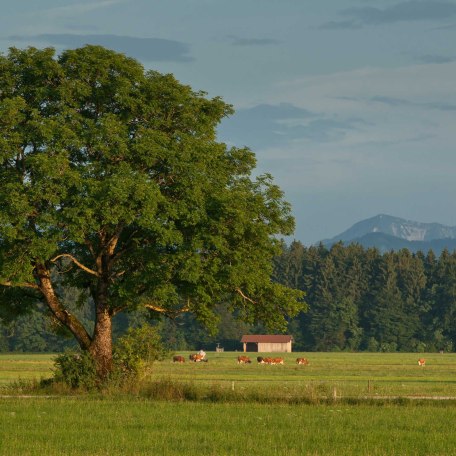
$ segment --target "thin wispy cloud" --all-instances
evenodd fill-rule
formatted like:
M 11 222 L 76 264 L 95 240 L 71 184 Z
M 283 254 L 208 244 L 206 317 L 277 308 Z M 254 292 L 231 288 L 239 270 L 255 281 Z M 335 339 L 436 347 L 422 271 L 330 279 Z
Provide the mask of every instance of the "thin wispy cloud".
M 456 111 L 456 104 L 445 102 L 440 101 L 432 102 L 415 102 L 403 99 L 383 96 L 374 96 L 367 101 L 385 104 L 391 107 L 409 107 L 429 109 L 437 110 L 442 111 Z
M 451 31 L 456 29 L 456 23 L 451 23 L 453 24 L 448 24 L 446 25 L 433 28 L 433 30 L 447 30 Z
M 349 29 L 353 30 L 362 28 L 362 25 L 358 23 L 354 20 L 347 20 L 343 21 L 330 21 L 321 25 L 317 28 L 324 30 L 345 30 L 343 29 L 349 30 Z
M 108 8 L 114 5 L 120 4 L 126 2 L 126 0 L 105 0 L 96 2 L 90 2 L 73 3 L 69 5 L 55 7 L 43 10 L 43 13 L 48 17 L 65 17 L 79 15 L 88 13 L 99 9 Z
M 335 99 L 359 103 L 374 103 L 382 104 L 391 108 L 416 108 L 436 110 L 444 112 L 452 111 L 456 111 L 456 104 L 444 101 L 440 101 L 418 102 L 405 99 L 387 96 L 377 95 L 378 96 L 366 97 L 335 97 Z
M 355 119 L 342 120 L 336 119 L 298 107 L 290 103 L 282 103 L 275 105 L 262 104 L 246 109 L 240 109 L 230 118 L 223 121 L 219 131 L 221 138 L 227 138 L 231 142 L 237 145 L 247 145 L 256 149 L 263 149 L 273 147 L 280 147 L 295 141 L 308 140 L 314 142 L 323 142 L 334 141 L 343 137 L 348 130 L 354 129 L 359 121 Z
M 99 29 L 99 27 L 95 25 L 75 24 L 66 24 L 65 27 L 68 30 L 80 32 L 97 32 Z
M 228 36 L 228 37 L 233 45 L 238 46 L 264 46 L 276 45 L 280 42 L 274 39 L 268 38 L 247 38 L 239 37 L 232 35 Z
M 194 60 L 190 55 L 190 49 L 188 45 L 178 41 L 155 38 L 140 38 L 136 37 L 115 35 L 65 34 L 40 34 L 31 36 L 12 36 L 8 38 L 14 41 L 28 42 L 30 44 L 37 42 L 60 46 L 67 48 L 74 48 L 83 46 L 87 44 L 100 45 L 115 50 L 144 61 L 159 61 L 188 62 Z
M 434 54 L 425 54 L 427 55 L 423 55 L 416 57 L 416 60 L 425 64 L 442 64 L 454 62 L 456 61 L 456 57 L 452 56 L 445 56 Z
M 347 8 L 339 12 L 339 15 L 344 17 L 345 19 L 338 21 L 331 21 L 321 25 L 319 29 L 350 29 L 359 28 L 369 25 L 379 25 L 403 22 L 430 21 L 441 21 L 456 16 L 456 3 L 445 1 L 417 0 L 402 2 L 388 7 L 382 8 L 368 6 Z

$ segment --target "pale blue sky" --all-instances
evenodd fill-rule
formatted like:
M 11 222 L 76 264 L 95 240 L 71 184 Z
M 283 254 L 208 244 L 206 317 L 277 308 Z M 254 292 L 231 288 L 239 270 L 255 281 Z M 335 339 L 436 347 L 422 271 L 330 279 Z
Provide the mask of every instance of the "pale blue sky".
M 237 113 L 220 126 L 220 138 L 229 144 L 248 145 L 256 152 L 259 172 L 271 172 L 292 204 L 297 223 L 295 238 L 307 244 L 335 235 L 359 220 L 383 213 L 420 221 L 456 225 L 456 89 L 456 0 L 274 0 L 0 0 L 0 50 L 6 52 L 9 46 L 54 46 L 59 50 L 88 43 L 101 44 L 137 58 L 148 68 L 172 73 L 182 82 L 233 104 Z

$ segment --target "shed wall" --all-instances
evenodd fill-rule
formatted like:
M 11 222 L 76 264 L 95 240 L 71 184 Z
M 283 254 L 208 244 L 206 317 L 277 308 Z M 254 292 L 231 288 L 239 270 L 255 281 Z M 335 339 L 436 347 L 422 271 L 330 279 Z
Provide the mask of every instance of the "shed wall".
M 292 350 L 291 346 L 291 342 L 285 343 L 266 343 L 260 342 L 262 343 L 258 343 L 258 352 L 263 352 L 267 353 L 272 352 L 291 352 Z

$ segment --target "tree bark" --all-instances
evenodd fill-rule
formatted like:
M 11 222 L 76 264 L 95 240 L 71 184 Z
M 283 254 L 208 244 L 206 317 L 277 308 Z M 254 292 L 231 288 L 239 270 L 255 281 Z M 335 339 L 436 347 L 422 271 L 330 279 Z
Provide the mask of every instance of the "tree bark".
M 95 308 L 96 316 L 93 340 L 90 346 L 89 351 L 94 359 L 98 376 L 102 380 L 106 379 L 112 369 L 112 312 L 110 311 L 108 294 L 109 284 L 109 275 L 105 272 L 108 268 L 106 258 L 101 263 L 103 269 L 99 269 L 99 276 L 94 298 L 95 302 Z
M 39 281 L 38 287 L 42 293 L 50 310 L 59 322 L 70 330 L 83 350 L 89 351 L 94 360 L 98 377 L 102 380 L 106 379 L 112 368 L 112 319 L 107 302 L 107 283 L 99 279 L 97 290 L 96 309 L 96 319 L 93 337 L 91 337 L 79 320 L 66 309 L 61 303 L 53 287 L 49 271 L 44 265 L 36 265 L 36 275 Z
M 93 340 L 90 346 L 89 351 L 94 359 L 98 377 L 102 380 L 106 379 L 112 369 L 112 318 L 107 309 L 97 308 L 96 315 L 96 320 Z
M 39 283 L 38 287 L 45 299 L 48 306 L 52 313 L 59 322 L 70 330 L 83 350 L 88 350 L 92 343 L 92 339 L 84 327 L 77 318 L 77 317 L 71 314 L 61 303 L 55 292 L 51 279 L 49 270 L 44 265 L 36 265 L 35 269 L 37 278 Z

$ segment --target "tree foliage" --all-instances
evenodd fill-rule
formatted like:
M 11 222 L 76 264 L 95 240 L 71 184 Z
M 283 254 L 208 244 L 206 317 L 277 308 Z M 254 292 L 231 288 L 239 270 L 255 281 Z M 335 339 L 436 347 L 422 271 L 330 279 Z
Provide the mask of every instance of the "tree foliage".
M 121 312 L 142 307 L 170 316 L 189 311 L 206 324 L 211 325 L 215 304 L 225 301 L 247 322 L 263 321 L 271 328 L 285 329 L 287 315 L 296 315 L 303 306 L 300 293 L 271 280 L 273 256 L 279 253 L 280 244 L 276 236 L 291 234 L 293 226 L 290 208 L 269 174 L 253 178 L 255 155 L 247 148 L 230 148 L 216 140 L 216 127 L 222 118 L 232 113 L 232 108 L 217 97 L 210 99 L 175 80 L 173 76 L 146 70 L 135 60 L 98 46 L 87 46 L 57 55 L 53 49 L 13 49 L 0 59 L 0 294 L 2 314 L 21 313 L 41 300 L 45 302 L 53 317 L 71 332 L 81 347 L 95 358 L 99 375 L 106 375 L 112 367 L 112 317 Z M 58 283 L 84 291 L 93 308 L 94 322 L 93 331 L 64 305 Z

